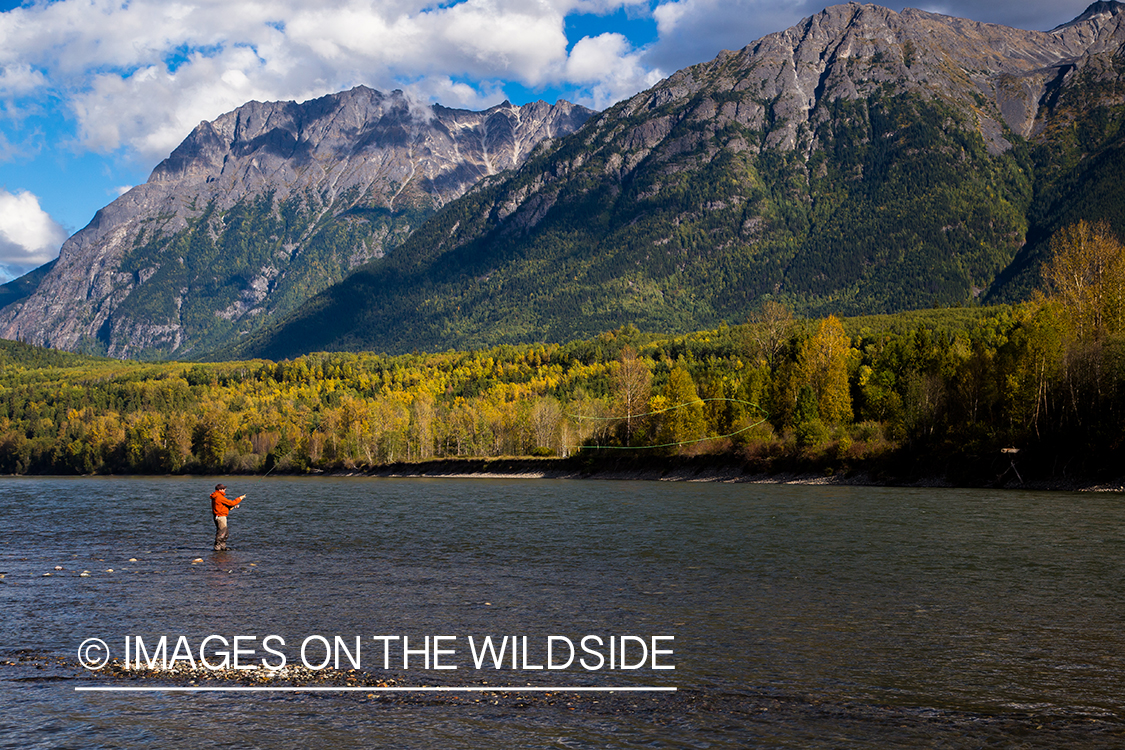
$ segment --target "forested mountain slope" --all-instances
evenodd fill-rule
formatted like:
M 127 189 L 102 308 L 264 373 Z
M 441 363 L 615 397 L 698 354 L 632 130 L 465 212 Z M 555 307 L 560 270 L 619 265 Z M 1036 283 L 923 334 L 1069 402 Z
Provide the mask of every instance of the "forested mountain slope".
M 230 341 L 250 331 L 272 315 L 288 313 L 313 294 L 342 279 L 349 270 L 394 248 L 431 214 L 481 178 L 520 165 L 539 142 L 574 132 L 593 112 L 569 103 L 502 104 L 481 113 L 420 104 L 398 91 L 387 94 L 361 87 L 306 102 L 251 102 L 211 122 L 202 122 L 149 178 L 97 213 L 93 221 L 64 244 L 59 258 L 46 273 L 34 272 L 37 288 L 11 286 L 0 299 L 0 336 L 41 345 L 131 358 L 188 357 Z
M 898 13 L 873 5 L 837 5 L 740 50 L 689 68 L 594 117 L 577 133 L 537 153 L 517 171 L 484 180 L 425 224 L 394 253 L 365 267 L 224 355 L 282 357 L 323 349 L 402 351 L 482 346 L 507 341 L 562 341 L 631 323 L 648 330 L 685 331 L 741 318 L 770 296 L 806 314 L 857 314 L 1017 298 L 1036 280 L 1038 258 L 1051 231 L 1078 218 L 1107 219 L 1122 229 L 1123 20 L 1120 2 L 1097 3 L 1075 21 L 1049 32 L 1025 31 L 913 10 Z

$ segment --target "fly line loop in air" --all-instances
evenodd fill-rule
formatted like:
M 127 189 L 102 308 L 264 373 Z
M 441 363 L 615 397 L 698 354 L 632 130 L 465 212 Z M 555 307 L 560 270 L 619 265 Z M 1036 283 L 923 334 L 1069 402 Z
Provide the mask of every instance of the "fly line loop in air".
M 673 406 L 645 413 L 625 416 L 600 417 L 573 414 L 569 415 L 575 418 L 595 421 L 614 422 L 630 419 L 637 419 L 661 414 L 694 405 L 715 402 L 725 402 L 741 404 L 756 410 L 762 417 L 760 420 L 728 434 L 713 436 L 708 436 L 687 440 L 655 445 L 629 446 L 597 445 L 588 447 L 599 449 L 620 450 L 643 450 L 659 448 L 675 447 L 713 440 L 730 438 L 752 429 L 766 422 L 769 416 L 767 412 L 756 404 L 741 399 L 721 398 L 709 398 L 707 399 L 698 399 Z

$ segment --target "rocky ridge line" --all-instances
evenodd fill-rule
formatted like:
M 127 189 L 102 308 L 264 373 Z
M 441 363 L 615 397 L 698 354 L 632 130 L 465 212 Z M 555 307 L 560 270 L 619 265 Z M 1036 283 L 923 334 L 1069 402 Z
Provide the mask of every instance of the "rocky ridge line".
M 307 102 L 251 102 L 211 122 L 202 122 L 169 157 L 154 169 L 149 179 L 98 212 L 92 222 L 65 242 L 55 266 L 32 295 L 0 310 L 0 336 L 67 350 L 98 348 L 114 357 L 190 356 L 201 327 L 217 321 L 184 320 L 183 302 L 208 283 L 206 278 L 180 279 L 181 288 L 158 291 L 161 314 L 122 312 L 123 306 L 171 263 L 185 264 L 184 257 L 161 257 L 160 249 L 201 220 L 210 221 L 213 237 L 224 232 L 223 213 L 268 193 L 275 208 L 289 199 L 308 208 L 308 225 L 257 267 L 237 269 L 237 296 L 217 301 L 210 312 L 217 320 L 235 323 L 235 335 L 251 330 L 259 317 L 291 309 L 300 299 L 280 307 L 270 295 L 287 276 L 307 272 L 301 265 L 304 247 L 324 224 L 351 211 L 383 218 L 357 246 L 339 249 L 322 278 L 301 293 L 306 297 L 342 277 L 350 269 L 393 248 L 428 214 L 462 194 L 480 178 L 518 166 L 539 143 L 574 132 L 593 112 L 563 101 L 553 105 L 537 102 L 518 107 L 506 102 L 482 113 L 420 104 L 399 91 L 388 94 L 361 87 Z M 139 258 L 137 248 L 147 243 L 156 249 Z M 230 276 L 230 268 L 215 271 Z

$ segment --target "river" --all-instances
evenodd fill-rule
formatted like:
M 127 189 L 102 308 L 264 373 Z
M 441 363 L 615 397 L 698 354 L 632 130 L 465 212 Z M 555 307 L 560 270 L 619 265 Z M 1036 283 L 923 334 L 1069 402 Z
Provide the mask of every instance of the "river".
M 1120 495 L 748 484 L 496 479 L 226 478 L 231 494 L 248 497 L 230 516 L 232 551 L 213 553 L 208 495 L 216 479 L 192 478 L 12 478 L 0 480 L 0 679 L 5 684 L 0 733 L 2 747 L 337 747 L 772 747 L 812 748 L 1125 746 L 1125 506 Z M 361 658 L 354 685 L 474 688 L 523 686 L 528 692 L 384 692 L 361 690 L 250 692 L 103 691 L 105 687 L 167 688 L 235 683 L 189 681 L 186 677 L 122 678 L 82 668 L 76 655 L 87 638 L 100 638 L 115 658 L 139 636 L 151 656 L 161 635 L 197 659 L 239 636 L 245 664 L 266 673 L 266 635 L 290 666 L 300 663 L 301 643 L 314 663 L 330 655 L 337 636 Z M 528 644 L 516 666 L 473 663 L 485 636 Z M 609 641 L 627 636 L 627 669 L 610 669 Z M 549 635 L 558 667 L 573 644 L 577 655 L 565 669 L 544 670 Z M 570 691 L 576 688 L 662 688 L 626 692 Z

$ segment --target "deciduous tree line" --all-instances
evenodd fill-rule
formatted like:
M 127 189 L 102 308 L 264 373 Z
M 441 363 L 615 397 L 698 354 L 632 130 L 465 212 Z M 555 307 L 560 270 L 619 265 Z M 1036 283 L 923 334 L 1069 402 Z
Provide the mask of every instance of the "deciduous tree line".
M 1058 233 L 1044 271 L 1044 293 L 1023 306 L 922 311 L 870 318 L 797 320 L 783 304 L 769 300 L 744 324 L 677 337 L 641 333 L 630 326 L 584 341 L 422 355 L 316 354 L 278 363 L 263 361 L 193 365 L 128 363 L 41 350 L 8 341 L 0 348 L 0 470 L 7 473 L 208 472 L 349 470 L 444 457 L 570 455 L 583 449 L 728 454 L 733 459 L 785 457 L 848 465 L 890 456 L 921 471 L 984 475 L 1001 447 L 1017 447 L 1043 459 L 1041 471 L 1088 473 L 1120 453 L 1125 405 L 1125 251 L 1106 226 L 1081 223 Z

